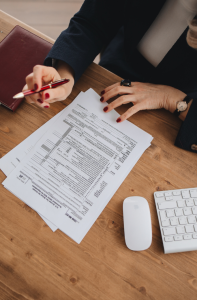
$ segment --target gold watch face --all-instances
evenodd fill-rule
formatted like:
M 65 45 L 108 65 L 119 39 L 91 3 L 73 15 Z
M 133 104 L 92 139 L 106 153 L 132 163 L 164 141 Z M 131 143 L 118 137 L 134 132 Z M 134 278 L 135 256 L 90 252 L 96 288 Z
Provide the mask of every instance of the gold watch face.
M 179 101 L 177 104 L 177 110 L 181 112 L 185 111 L 186 110 L 188 105 L 187 104 L 185 101 Z

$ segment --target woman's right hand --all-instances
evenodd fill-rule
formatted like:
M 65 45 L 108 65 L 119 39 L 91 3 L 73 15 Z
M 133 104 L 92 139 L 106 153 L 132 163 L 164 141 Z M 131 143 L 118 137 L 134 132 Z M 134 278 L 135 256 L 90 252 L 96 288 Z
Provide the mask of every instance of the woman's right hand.
M 57 70 L 52 67 L 48 67 L 41 65 L 37 65 L 33 67 L 33 72 L 26 77 L 26 84 L 22 90 L 34 89 L 35 91 L 39 91 L 43 85 L 45 85 L 54 81 L 59 80 L 63 78 L 69 79 L 71 80 L 67 83 L 55 88 L 46 90 L 40 93 L 36 93 L 30 96 L 25 97 L 27 102 L 35 104 L 42 108 L 49 108 L 51 103 L 64 100 L 69 96 L 72 90 L 74 83 L 74 73 L 71 67 L 67 64 L 59 60 Z

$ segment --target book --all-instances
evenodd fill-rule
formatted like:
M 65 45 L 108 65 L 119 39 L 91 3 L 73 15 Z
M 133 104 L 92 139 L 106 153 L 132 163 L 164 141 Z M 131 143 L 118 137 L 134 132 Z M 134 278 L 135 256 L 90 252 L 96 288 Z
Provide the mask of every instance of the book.
M 26 83 L 25 79 L 27 75 L 33 72 L 33 67 L 36 65 L 43 65 L 44 60 L 51 48 L 53 44 L 34 34 L 18 25 L 11 30 L 11 31 L 0 43 L 1 70 L 0 75 L 0 103 L 8 108 L 13 111 L 15 111 L 24 98 L 20 99 L 13 99 L 13 96 L 18 93 L 22 90 Z

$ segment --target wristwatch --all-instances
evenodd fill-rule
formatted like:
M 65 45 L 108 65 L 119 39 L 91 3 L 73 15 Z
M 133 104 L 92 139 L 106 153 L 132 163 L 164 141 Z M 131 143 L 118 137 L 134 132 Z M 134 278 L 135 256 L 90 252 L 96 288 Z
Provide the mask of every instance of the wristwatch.
M 174 112 L 175 115 L 178 116 L 180 115 L 180 113 L 186 110 L 188 106 L 188 104 L 192 99 L 191 97 L 187 96 L 181 101 L 178 101 L 177 103 L 177 107 L 175 111 Z

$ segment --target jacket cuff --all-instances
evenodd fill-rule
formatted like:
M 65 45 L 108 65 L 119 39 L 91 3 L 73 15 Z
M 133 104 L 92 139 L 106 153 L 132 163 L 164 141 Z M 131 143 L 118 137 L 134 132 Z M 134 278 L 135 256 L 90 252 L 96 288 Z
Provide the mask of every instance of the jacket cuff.
M 52 54 L 52 55 L 51 57 L 50 52 L 45 59 L 44 62 L 45 67 L 46 66 L 49 66 L 54 68 L 57 69 L 57 64 L 58 60 L 61 60 L 68 64 L 73 70 L 74 72 L 74 78 L 75 82 L 79 79 L 78 77 L 76 81 L 75 70 L 74 68 L 70 62 L 71 61 L 68 61 L 64 59 L 63 59 L 58 56 Z
M 197 98 L 193 98 L 193 101 L 188 112 L 184 122 L 182 124 L 178 133 L 177 137 L 175 141 L 175 145 L 185 150 L 191 151 L 192 152 L 197 153 Z

